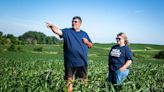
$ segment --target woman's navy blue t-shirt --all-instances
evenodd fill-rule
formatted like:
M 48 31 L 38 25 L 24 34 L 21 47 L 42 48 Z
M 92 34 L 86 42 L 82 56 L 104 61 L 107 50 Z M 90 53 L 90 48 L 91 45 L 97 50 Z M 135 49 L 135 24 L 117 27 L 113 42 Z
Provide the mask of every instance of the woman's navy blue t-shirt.
M 88 48 L 86 44 L 83 44 L 85 43 L 81 40 L 84 38 L 88 39 L 89 42 L 91 42 L 91 41 L 87 33 L 81 30 L 78 32 L 77 32 L 72 28 L 64 28 L 66 29 L 62 29 L 62 33 L 63 33 L 61 37 L 62 39 L 63 37 L 64 43 L 64 65 L 68 67 L 74 67 L 87 66 L 88 64 Z
M 133 56 L 131 51 L 129 47 L 125 45 L 125 46 L 120 47 L 119 45 L 116 45 L 112 47 L 109 53 L 108 61 L 109 63 L 109 70 L 115 71 L 122 67 L 126 62 L 128 60 L 133 60 Z

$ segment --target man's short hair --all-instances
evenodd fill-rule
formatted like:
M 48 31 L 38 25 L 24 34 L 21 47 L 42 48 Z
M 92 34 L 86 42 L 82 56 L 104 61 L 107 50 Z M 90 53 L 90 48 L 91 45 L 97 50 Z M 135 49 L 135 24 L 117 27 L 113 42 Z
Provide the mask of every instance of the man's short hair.
M 82 23 L 82 21 L 81 17 L 77 16 L 74 16 L 72 20 L 77 19 Z

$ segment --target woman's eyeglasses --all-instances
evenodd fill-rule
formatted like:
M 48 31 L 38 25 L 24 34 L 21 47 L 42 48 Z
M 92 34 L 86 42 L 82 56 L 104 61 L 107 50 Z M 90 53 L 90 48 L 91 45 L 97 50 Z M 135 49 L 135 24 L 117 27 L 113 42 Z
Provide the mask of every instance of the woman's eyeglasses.
M 116 38 L 116 40 L 120 41 L 122 39 L 120 38 Z

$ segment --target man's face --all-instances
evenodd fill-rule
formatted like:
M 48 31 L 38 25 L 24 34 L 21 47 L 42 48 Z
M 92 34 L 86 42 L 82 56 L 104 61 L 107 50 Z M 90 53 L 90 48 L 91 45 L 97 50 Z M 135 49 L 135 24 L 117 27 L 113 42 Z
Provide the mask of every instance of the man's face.
M 72 27 L 75 29 L 79 29 L 81 25 L 81 23 L 79 19 L 76 19 L 72 20 Z

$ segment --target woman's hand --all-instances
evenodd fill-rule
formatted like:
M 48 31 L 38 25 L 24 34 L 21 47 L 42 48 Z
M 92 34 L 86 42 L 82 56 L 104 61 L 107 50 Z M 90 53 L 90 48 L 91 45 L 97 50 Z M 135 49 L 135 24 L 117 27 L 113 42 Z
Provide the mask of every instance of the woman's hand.
M 122 67 L 118 70 L 122 71 L 125 71 L 125 68 Z
M 132 60 L 127 60 L 126 62 L 119 70 L 123 71 L 127 68 L 129 67 L 132 62 Z

